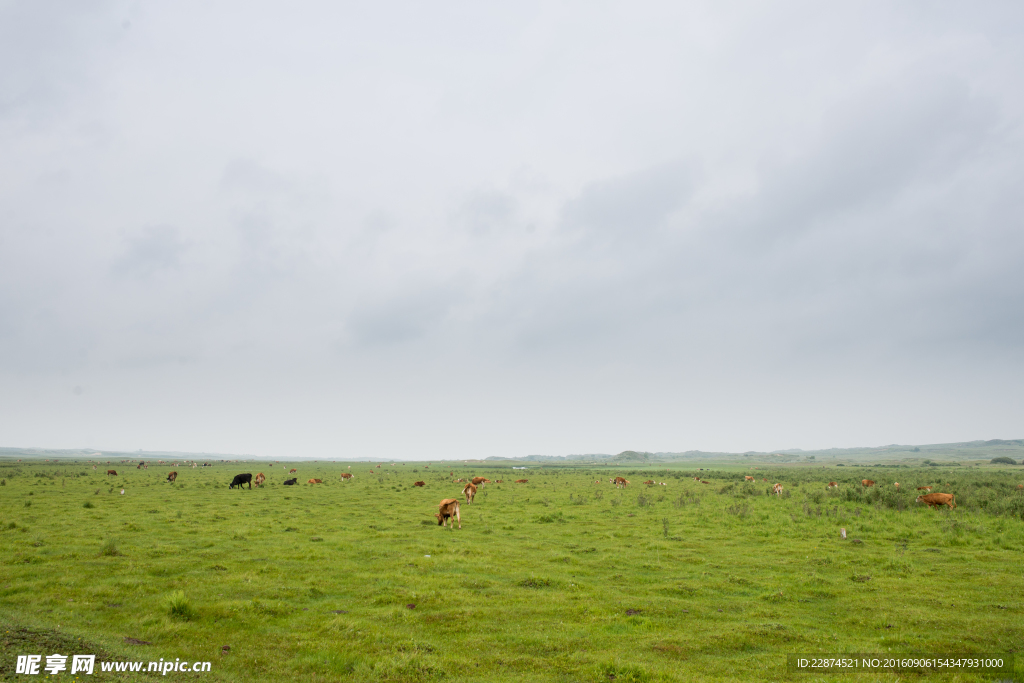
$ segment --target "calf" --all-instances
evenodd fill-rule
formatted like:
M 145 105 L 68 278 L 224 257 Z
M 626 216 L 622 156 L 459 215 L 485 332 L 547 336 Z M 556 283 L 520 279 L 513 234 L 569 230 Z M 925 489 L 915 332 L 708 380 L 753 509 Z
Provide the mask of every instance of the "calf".
M 934 508 L 939 506 L 946 505 L 952 510 L 956 507 L 954 494 L 934 493 L 923 495 L 917 497 L 916 502 L 920 503 L 923 502 Z
M 284 485 L 296 485 L 297 483 L 297 478 L 291 478 L 293 479 L 289 479 L 284 482 Z
M 655 485 L 655 482 L 652 480 L 648 480 L 643 482 L 644 485 L 651 486 Z
M 838 484 L 835 482 L 830 482 L 826 488 L 829 489 L 838 488 Z
M 477 491 L 477 487 L 472 483 L 467 483 L 462 492 L 466 499 L 467 504 L 471 504 L 475 495 Z
M 900 484 L 897 482 L 896 483 L 895 481 L 894 486 L 897 490 L 900 488 Z
M 264 483 L 266 479 L 265 475 L 262 472 L 257 474 L 254 482 L 257 488 Z
M 783 491 L 783 487 L 781 483 L 774 484 L 772 489 L 772 493 L 780 497 Z
M 112 470 L 107 470 L 106 474 L 108 475 L 117 476 L 117 474 L 116 470 L 114 470 L 110 469 Z
M 297 469 L 294 468 L 289 470 L 289 474 L 292 474 L 297 472 Z
M 174 483 L 177 477 L 177 471 L 173 471 L 169 473 L 167 477 L 167 481 L 171 483 Z
M 307 483 L 310 484 L 318 484 L 322 483 L 322 479 L 309 479 Z
M 498 484 L 502 484 L 503 482 L 503 480 L 495 480 L 494 484 L 495 483 Z M 1017 487 L 1020 488 L 1022 487 Z
M 916 487 L 918 488 L 915 490 L 922 491 L 930 491 L 932 490 L 932 486 L 924 486 L 920 487 Z
M 242 485 L 248 484 L 250 489 L 252 488 L 251 482 L 252 480 L 252 473 L 245 473 L 243 474 L 239 474 L 234 476 L 233 480 L 229 486 L 232 490 L 236 486 L 241 489 Z
M 624 478 L 620 476 L 614 478 L 613 482 L 616 488 L 625 488 L 630 482 Z
M 340 474 L 342 481 L 345 481 L 349 480 L 354 476 L 350 473 L 344 473 Z
M 867 479 L 863 479 L 865 480 L 862 480 L 862 486 L 866 488 L 866 487 L 870 487 L 875 485 L 876 482 L 872 480 Z
M 458 500 L 454 499 L 443 499 L 439 505 L 439 511 L 435 516 L 438 521 L 438 525 L 445 526 L 447 521 L 451 519 L 451 528 L 454 530 L 455 520 L 458 520 L 459 530 L 461 527 L 460 506 Z
M 425 482 L 423 481 L 417 481 L 412 484 L 416 487 L 423 487 L 425 486 Z
M 755 478 L 752 476 L 746 476 L 745 474 L 744 480 L 747 481 L 751 482 L 755 481 Z

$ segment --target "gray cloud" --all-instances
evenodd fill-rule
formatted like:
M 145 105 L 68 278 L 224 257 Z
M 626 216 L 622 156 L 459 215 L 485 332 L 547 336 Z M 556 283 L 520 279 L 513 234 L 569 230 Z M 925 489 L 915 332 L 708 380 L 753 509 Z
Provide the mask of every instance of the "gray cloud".
M 168 448 L 322 456 L 440 457 L 653 449 L 806 447 L 1014 436 L 1020 410 L 1024 240 L 1022 201 L 1022 12 L 1011 2 L 958 7 L 867 4 L 853 9 L 798 3 L 772 6 L 508 7 L 369 9 L 317 5 L 284 14 L 273 6 L 100 4 L 65 12 L 38 2 L 0 8 L 0 146 L 0 379 L 9 389 L 0 408 L 0 443 L 123 448 Z

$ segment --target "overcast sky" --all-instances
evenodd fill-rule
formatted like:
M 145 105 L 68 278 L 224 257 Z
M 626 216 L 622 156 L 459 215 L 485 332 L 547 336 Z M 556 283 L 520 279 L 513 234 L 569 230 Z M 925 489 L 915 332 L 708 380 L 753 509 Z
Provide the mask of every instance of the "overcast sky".
M 972 3 L 664 3 L 0 2 L 0 445 L 229 452 L 279 457 L 458 458 L 601 452 L 815 448 L 1024 437 L 1024 5 L 1018 2 Z

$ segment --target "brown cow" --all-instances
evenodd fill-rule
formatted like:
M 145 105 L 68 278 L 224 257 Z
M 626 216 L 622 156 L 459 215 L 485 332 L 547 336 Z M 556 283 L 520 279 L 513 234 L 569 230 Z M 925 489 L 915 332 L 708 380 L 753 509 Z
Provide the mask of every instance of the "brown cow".
M 289 470 L 289 474 L 298 472 L 296 471 L 298 470 L 294 468 Z
M 932 490 L 932 486 L 924 486 L 920 487 L 916 487 L 918 488 L 916 490 L 920 491 L 924 490 L 925 491 L 930 491 Z
M 1018 489 L 1016 490 L 1024 490 L 1024 484 L 1018 484 L 1016 488 Z
M 865 480 L 862 480 L 862 486 L 865 487 L 870 487 L 875 485 L 875 481 L 867 479 L 863 479 Z
M 620 476 L 616 476 L 612 481 L 616 487 L 617 488 L 625 488 L 630 482 L 624 478 Z
M 465 482 L 465 479 L 463 478 L 459 478 L 454 480 L 454 483 L 461 483 Z
M 351 479 L 354 475 L 350 474 L 352 473 L 344 473 L 340 474 L 342 481 L 346 481 Z
M 655 482 L 652 480 L 648 480 L 643 482 L 644 485 L 651 486 L 655 485 Z
M 317 484 L 322 483 L 322 479 L 309 479 L 307 483 L 310 484 Z
M 495 480 L 494 483 L 498 484 L 502 484 L 503 482 L 503 480 Z
M 254 479 L 254 483 L 257 488 L 265 482 L 266 478 L 263 472 L 259 472 Z
M 167 481 L 171 483 L 174 483 L 177 477 L 177 471 L 173 471 L 168 474 Z
M 711 483 L 705 480 L 701 480 L 700 483 L 704 484 L 708 484 Z
M 417 481 L 412 484 L 416 487 L 423 487 L 425 486 L 425 482 L 423 481 Z
M 943 505 L 947 505 L 950 509 L 954 509 L 956 507 L 954 494 L 934 493 L 923 495 L 917 497 L 916 502 L 922 502 L 926 503 L 931 507 L 937 507 Z
M 753 476 L 746 476 L 745 474 L 744 480 L 752 482 L 756 480 L 755 479 Z
M 829 489 L 838 488 L 838 484 L 837 483 L 833 481 L 834 482 L 830 482 L 826 488 Z
M 475 477 L 470 481 L 475 485 L 481 487 L 487 483 L 490 483 L 490 480 L 482 477 Z
M 780 497 L 783 491 L 783 487 L 781 483 L 774 484 L 772 489 L 772 493 Z
M 897 490 L 900 488 L 900 484 L 897 482 L 896 483 L 895 481 L 894 486 Z
M 117 476 L 117 474 L 116 470 L 107 470 L 106 474 L 108 475 Z
M 520 480 L 516 480 L 515 483 L 526 483 L 529 481 L 526 479 L 518 479 Z
M 462 492 L 466 498 L 467 504 L 471 504 L 474 497 L 477 491 L 477 487 L 472 483 L 467 483 Z
M 451 520 L 451 528 L 454 529 L 455 521 L 457 518 L 459 525 L 459 529 L 461 529 L 460 504 L 457 499 L 443 499 L 439 505 L 439 511 L 435 516 L 438 521 L 438 525 L 444 526 L 448 520 Z

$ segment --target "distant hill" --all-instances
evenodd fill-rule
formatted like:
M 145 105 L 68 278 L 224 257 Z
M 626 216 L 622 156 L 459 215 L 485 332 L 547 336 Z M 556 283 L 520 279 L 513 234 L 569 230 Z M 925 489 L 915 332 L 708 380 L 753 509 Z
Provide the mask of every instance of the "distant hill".
M 524 463 L 578 465 L 603 464 L 637 465 L 682 462 L 702 463 L 717 462 L 730 463 L 787 464 L 883 464 L 887 463 L 924 464 L 948 462 L 989 460 L 999 457 L 1007 457 L 1019 461 L 1024 460 L 1024 439 L 992 439 L 940 444 L 912 445 L 889 444 L 885 446 L 819 450 L 783 449 L 763 452 L 751 451 L 740 453 L 695 451 L 673 452 L 653 452 L 628 450 L 615 454 L 529 455 L 513 458 L 493 456 L 480 460 L 467 460 L 463 458 L 430 458 L 430 462 L 480 462 L 494 465 Z M 278 460 L 282 461 L 311 460 L 346 462 L 398 462 L 402 459 L 356 458 L 307 458 L 300 455 L 270 456 L 162 451 L 111 451 L 90 448 L 76 449 L 57 449 L 0 447 L 0 459 L 6 459 L 138 460 L 147 459 L 232 460 Z M 419 462 L 412 458 L 405 458 L 403 462 Z

